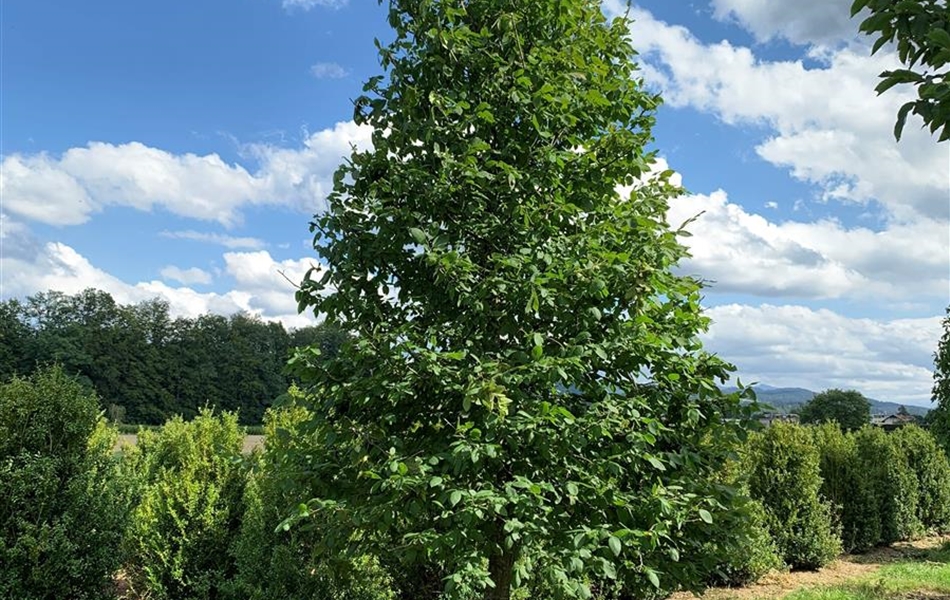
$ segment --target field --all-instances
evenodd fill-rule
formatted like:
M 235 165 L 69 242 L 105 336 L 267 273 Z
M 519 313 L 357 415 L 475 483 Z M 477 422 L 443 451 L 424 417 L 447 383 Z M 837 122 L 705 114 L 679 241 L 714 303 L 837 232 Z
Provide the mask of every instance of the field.
M 246 435 L 244 439 L 243 450 L 245 454 L 249 453 L 255 449 L 262 446 L 264 438 L 264 435 Z M 121 448 L 135 445 L 137 441 L 137 434 L 120 434 L 116 445 L 115 450 L 120 450 Z
M 942 537 L 902 543 L 876 549 L 863 555 L 846 555 L 821 570 L 814 572 L 772 572 L 753 585 L 747 587 L 731 589 L 720 588 L 708 590 L 702 597 L 711 600 L 950 600 L 950 538 Z M 690 594 L 681 593 L 672 595 L 671 600 L 689 600 L 695 597 Z

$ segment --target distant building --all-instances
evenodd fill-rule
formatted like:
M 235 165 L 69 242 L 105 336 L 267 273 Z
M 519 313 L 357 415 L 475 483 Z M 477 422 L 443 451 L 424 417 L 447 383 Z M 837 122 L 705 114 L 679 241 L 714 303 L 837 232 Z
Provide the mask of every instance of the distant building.
M 892 414 L 876 414 L 871 416 L 871 424 L 875 426 L 881 427 L 886 430 L 892 430 L 907 424 L 912 424 L 916 422 L 916 418 L 905 410 Z
M 799 423 L 799 414 L 791 413 L 767 412 L 758 414 L 758 422 L 765 427 L 767 427 L 776 422 L 793 423 Z

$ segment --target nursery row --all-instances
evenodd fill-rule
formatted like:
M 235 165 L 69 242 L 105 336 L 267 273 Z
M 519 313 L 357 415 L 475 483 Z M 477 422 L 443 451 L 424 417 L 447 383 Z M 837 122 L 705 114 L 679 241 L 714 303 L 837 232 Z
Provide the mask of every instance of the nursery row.
M 94 394 L 56 367 L 0 386 L 0 599 L 60 598 L 253 599 L 289 598 L 371 600 L 439 597 L 446 581 L 437 564 L 421 567 L 404 563 L 400 548 L 381 548 L 372 554 L 331 555 L 321 549 L 341 546 L 326 539 L 325 520 L 347 518 L 344 508 L 331 506 L 316 512 L 299 504 L 307 495 L 314 434 L 306 428 L 308 410 L 295 402 L 267 414 L 264 449 L 242 455 L 243 430 L 233 414 L 204 411 L 188 423 L 177 417 L 158 429 L 141 431 L 138 446 L 114 453 L 115 431 L 104 424 Z M 708 531 L 700 550 L 670 554 L 668 568 L 689 571 L 699 584 L 741 584 L 754 580 L 773 567 L 818 568 L 840 554 L 946 529 L 950 523 L 950 469 L 945 455 L 926 431 L 910 426 L 889 434 L 872 427 L 846 434 L 833 424 L 813 427 L 779 424 L 754 434 L 721 473 L 722 505 L 702 512 Z M 602 581 L 590 580 L 591 591 L 599 598 L 626 598 L 625 591 L 612 584 L 609 569 Z M 526 586 L 516 597 L 554 597 L 545 590 Z M 660 597 L 672 591 L 660 585 L 655 593 Z

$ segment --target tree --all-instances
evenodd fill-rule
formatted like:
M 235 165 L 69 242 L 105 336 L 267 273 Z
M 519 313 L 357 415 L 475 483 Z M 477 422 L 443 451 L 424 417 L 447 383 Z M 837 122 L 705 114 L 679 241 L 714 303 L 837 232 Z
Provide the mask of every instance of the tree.
M 719 494 L 712 477 L 738 436 L 739 394 L 723 395 L 714 383 L 727 377 L 731 366 L 702 351 L 698 335 L 708 324 L 699 307 L 700 283 L 670 270 L 687 253 L 665 219 L 669 199 L 682 194 L 665 173 L 651 173 L 650 130 L 659 101 L 639 81 L 624 19 L 608 23 L 595 0 L 393 0 L 388 7 L 395 40 L 379 52 L 387 76 L 372 77 L 355 103 L 354 121 L 372 128 L 373 149 L 355 152 L 336 173 L 327 211 L 310 224 L 325 270 L 309 272 L 296 296 L 300 306 L 353 333 L 333 359 L 319 363 L 319 348 L 304 350 L 292 362 L 315 398 L 308 496 L 306 515 L 319 515 L 326 551 L 359 556 L 377 549 L 443 577 L 447 596 L 508 599 L 512 589 L 537 585 L 560 597 L 589 597 L 591 583 L 622 586 L 634 596 L 695 583 L 698 566 L 689 560 L 713 534 Z
M 870 422 L 870 403 L 861 393 L 854 390 L 829 389 L 817 394 L 803 406 L 800 412 L 800 419 L 802 423 L 821 423 L 835 420 L 846 432 L 856 430 Z
M 894 130 L 895 139 L 899 140 L 909 112 L 919 115 L 932 133 L 940 131 L 938 141 L 950 140 L 950 76 L 950 69 L 946 68 L 950 58 L 950 5 L 944 0 L 854 0 L 851 10 L 853 17 L 866 8 L 871 12 L 860 24 L 860 31 L 877 38 L 872 49 L 872 55 L 886 44 L 896 42 L 899 58 L 907 68 L 885 71 L 880 74 L 882 80 L 876 88 L 878 95 L 899 84 L 911 84 L 916 87 L 918 98 L 903 105 L 899 110 Z
M 932 390 L 933 401 L 938 405 L 929 412 L 925 418 L 926 424 L 934 436 L 948 453 L 950 453 L 950 307 L 947 308 L 947 315 L 942 321 L 943 333 L 934 356 L 934 384 Z

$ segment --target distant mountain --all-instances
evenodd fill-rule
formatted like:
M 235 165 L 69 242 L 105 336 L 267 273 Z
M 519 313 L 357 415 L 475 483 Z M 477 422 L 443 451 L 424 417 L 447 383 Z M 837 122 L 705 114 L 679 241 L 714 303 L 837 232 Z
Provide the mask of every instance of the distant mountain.
M 797 407 L 806 403 L 815 396 L 816 392 L 802 388 L 783 388 L 760 384 L 754 386 L 758 400 L 762 404 L 769 405 L 779 412 L 790 412 Z M 871 406 L 871 413 L 893 414 L 902 406 L 911 414 L 924 416 L 931 409 L 924 407 L 909 405 L 903 405 L 899 403 L 869 399 Z M 736 391 L 735 387 L 723 388 L 726 393 Z

